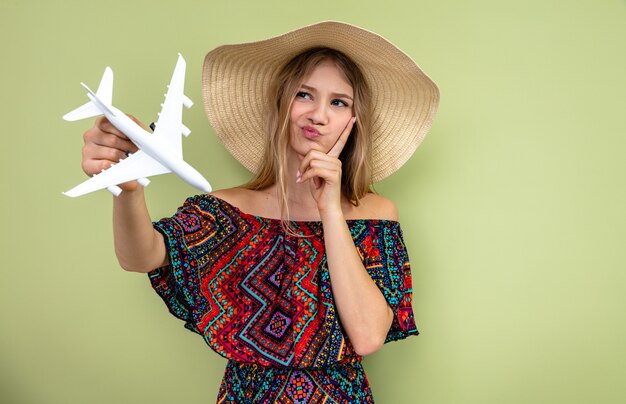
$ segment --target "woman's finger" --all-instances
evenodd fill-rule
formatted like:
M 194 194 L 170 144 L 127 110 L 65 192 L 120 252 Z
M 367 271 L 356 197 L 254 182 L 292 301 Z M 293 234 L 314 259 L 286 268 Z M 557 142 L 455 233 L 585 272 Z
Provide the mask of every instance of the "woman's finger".
M 83 160 L 82 165 L 83 171 L 90 177 L 110 168 L 116 161 L 107 160 L 103 159 L 101 160 L 93 159 L 88 160 Z
M 309 163 L 309 167 L 311 167 L 325 169 L 333 171 L 337 171 L 341 169 L 341 164 L 339 164 L 335 161 L 313 160 Z
M 338 158 L 340 156 L 341 152 L 346 144 L 354 124 L 356 120 L 356 117 L 352 117 L 347 124 L 342 133 L 337 140 L 335 144 L 327 154 L 332 157 Z
M 119 149 L 107 147 L 96 145 L 92 145 L 84 148 L 84 156 L 86 159 L 101 160 L 107 160 L 116 162 L 127 157 L 126 151 Z
M 299 169 L 299 173 L 303 173 L 307 171 L 312 161 L 316 160 L 321 161 L 326 161 L 331 162 L 337 165 L 341 166 L 341 161 L 338 159 L 316 150 L 311 150 L 305 156 L 300 163 Z
M 85 132 L 83 136 L 85 146 L 92 144 L 118 149 L 125 152 L 135 152 L 138 150 L 137 146 L 124 135 L 112 126 L 108 120 L 99 118 L 94 126 Z
M 327 179 L 324 177 L 327 177 L 329 173 L 329 170 L 325 170 L 320 168 L 311 168 L 305 172 L 300 178 L 301 179 L 297 182 L 304 182 L 310 179 L 317 178 Z
M 129 138 L 125 135 L 118 129 L 105 117 L 102 116 L 97 118 L 94 127 L 95 130 L 104 133 L 127 139 Z
M 109 167 L 111 163 L 116 163 L 127 156 L 126 152 L 122 150 L 114 148 L 100 146 L 93 143 L 86 143 L 82 150 L 82 161 L 83 171 L 90 176 L 101 171 L 103 163 L 101 162 L 105 161 L 110 163 L 105 168 Z
M 136 145 L 131 141 L 114 135 L 102 133 L 96 133 L 91 140 L 95 144 L 99 146 L 120 150 L 126 152 L 134 152 L 138 149 Z
M 95 126 L 97 128 L 101 131 L 105 133 L 111 134 L 119 137 L 123 139 L 128 139 L 128 137 L 111 123 L 106 117 L 102 116 L 96 119 Z M 127 114 L 128 117 L 136 123 L 143 129 L 147 131 L 148 130 L 146 126 L 136 118 L 133 115 Z
M 317 161 L 312 163 L 306 171 L 299 178 L 297 182 L 302 182 L 306 181 L 310 179 L 317 178 L 321 179 L 325 182 L 340 181 L 341 177 L 341 167 L 334 164 L 328 164 Z

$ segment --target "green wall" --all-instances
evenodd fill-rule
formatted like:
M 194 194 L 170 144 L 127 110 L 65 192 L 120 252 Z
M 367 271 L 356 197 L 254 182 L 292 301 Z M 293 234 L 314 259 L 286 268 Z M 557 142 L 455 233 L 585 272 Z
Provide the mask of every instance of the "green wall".
M 204 173 L 217 189 L 246 181 L 248 174 L 228 155 L 209 128 L 201 108 L 200 71 L 205 52 L 220 44 L 260 39 L 326 18 L 347 21 L 381 33 L 416 59 L 442 89 L 441 108 L 431 132 L 409 163 L 376 188 L 398 204 L 412 262 L 415 288 L 414 308 L 422 336 L 386 346 L 364 362 L 378 403 L 470 403 L 626 403 L 626 214 L 626 157 L 626 2 L 621 0 L 335 1 L 156 1 L 0 0 L 0 103 L 2 148 L 0 201 L 2 209 L 0 303 L 0 403 L 72 404 L 77 403 L 213 403 L 225 363 L 167 312 L 143 275 L 125 273 L 118 267 L 113 254 L 110 223 L 111 196 L 104 191 L 73 200 L 60 194 L 85 179 L 80 168 L 81 135 L 90 122 L 66 123 L 60 116 L 86 100 L 79 81 L 95 87 L 107 63 L 116 73 L 114 104 L 145 122 L 153 121 L 179 51 L 188 59 L 187 93 L 197 103 L 183 118 L 193 133 L 184 143 L 186 159 Z M 153 218 L 169 215 L 194 190 L 173 176 L 155 177 L 147 192 Z

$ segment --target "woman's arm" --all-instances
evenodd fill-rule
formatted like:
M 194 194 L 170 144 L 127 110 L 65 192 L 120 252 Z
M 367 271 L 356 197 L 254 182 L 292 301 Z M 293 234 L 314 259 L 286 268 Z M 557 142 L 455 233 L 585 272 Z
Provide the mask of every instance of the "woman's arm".
M 311 193 L 316 202 L 322 220 L 326 255 L 331 281 L 331 288 L 341 323 L 358 355 L 367 355 L 373 353 L 382 347 L 393 320 L 393 313 L 385 298 L 367 272 L 356 249 L 341 207 L 341 179 L 342 173 L 341 162 L 338 158 L 346 142 L 355 121 L 353 117 L 328 153 L 312 150 L 304 157 L 300 164 L 298 182 L 309 181 Z M 393 216 L 397 215 L 393 206 Z
M 365 269 L 358 253 L 342 212 L 328 212 L 322 216 L 326 252 L 331 281 L 333 296 L 341 322 L 357 354 L 364 356 L 373 353 L 382 347 L 393 320 L 393 313 L 382 293 Z
M 167 263 L 166 253 L 162 235 L 154 229 L 146 206 L 143 189 L 135 180 L 119 186 L 124 190 L 118 197 L 114 198 L 113 209 L 113 225 L 115 252 L 121 267 L 128 271 L 147 272 Z M 105 118 L 101 117 L 96 120 L 95 125 L 84 134 L 84 141 L 82 167 L 87 175 L 92 176 L 109 167 L 114 163 L 126 157 L 127 153 L 136 151 L 137 147 Z
M 146 206 L 143 189 L 138 189 L 134 191 L 125 191 L 113 201 L 113 228 L 115 252 L 119 263 L 122 268 L 128 271 L 146 273 L 167 264 L 167 257 L 163 237 L 159 232 L 154 229 Z

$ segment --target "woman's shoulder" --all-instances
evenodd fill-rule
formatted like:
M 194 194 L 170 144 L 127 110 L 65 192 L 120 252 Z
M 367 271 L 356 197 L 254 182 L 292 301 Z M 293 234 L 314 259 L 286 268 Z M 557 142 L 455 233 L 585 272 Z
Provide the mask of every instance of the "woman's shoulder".
M 398 211 L 396 205 L 389 199 L 374 193 L 369 193 L 359 200 L 359 206 L 355 207 L 354 214 L 355 218 L 361 218 L 397 221 L 398 219 Z
M 238 208 L 241 211 L 264 217 L 280 217 L 280 211 L 276 199 L 270 190 L 252 190 L 242 187 L 234 187 L 225 189 L 215 190 L 210 195 Z M 389 199 L 374 193 L 369 193 L 360 199 L 358 206 L 348 204 L 348 209 L 344 211 L 346 219 L 366 219 L 398 221 L 398 211 L 395 204 Z
M 232 188 L 222 189 L 213 191 L 209 195 L 218 198 L 232 206 L 236 207 L 241 211 L 261 216 L 274 217 L 276 208 L 276 200 L 271 198 L 271 193 L 260 190 L 253 190 L 242 187 L 234 187 Z
M 237 205 L 237 201 L 238 202 L 244 198 L 248 190 L 244 188 L 236 187 L 232 187 L 234 188 L 229 188 L 216 190 L 212 191 L 209 195 L 218 198 L 227 202 L 233 205 Z
M 251 203 L 251 199 L 254 191 L 249 190 L 245 188 L 239 187 L 234 187 L 223 189 L 215 190 L 208 195 L 210 195 L 226 202 L 231 205 L 236 206 L 243 209 L 247 205 Z

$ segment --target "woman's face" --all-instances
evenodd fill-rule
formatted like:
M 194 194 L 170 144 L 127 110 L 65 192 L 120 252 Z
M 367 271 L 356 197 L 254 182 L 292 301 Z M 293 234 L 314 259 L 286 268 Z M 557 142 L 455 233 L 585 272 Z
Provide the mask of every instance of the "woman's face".
M 302 158 L 312 149 L 327 153 L 334 145 L 353 115 L 353 89 L 341 71 L 330 61 L 326 61 L 315 67 L 309 76 L 305 77 L 297 93 L 292 105 L 290 113 L 290 147 L 296 154 Z

